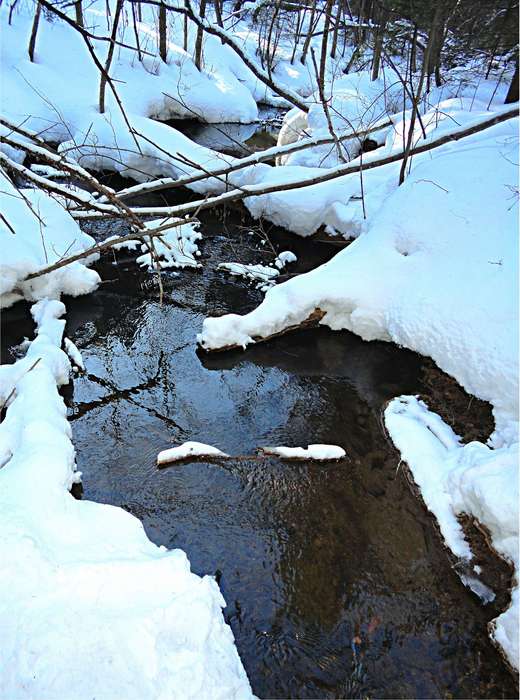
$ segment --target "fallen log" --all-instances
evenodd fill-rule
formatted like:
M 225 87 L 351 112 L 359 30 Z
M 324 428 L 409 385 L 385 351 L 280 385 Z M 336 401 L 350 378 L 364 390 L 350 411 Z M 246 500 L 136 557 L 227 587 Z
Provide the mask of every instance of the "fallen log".
M 266 336 L 253 336 L 254 343 L 265 342 L 277 337 L 296 330 L 302 330 L 317 327 L 325 315 L 327 313 L 319 308 L 316 308 L 307 318 L 300 323 L 285 327 L 284 329 Z M 203 351 L 207 353 L 227 352 L 239 349 L 243 349 L 241 345 L 234 344 L 217 348 L 206 348 L 200 345 L 198 347 L 198 351 Z

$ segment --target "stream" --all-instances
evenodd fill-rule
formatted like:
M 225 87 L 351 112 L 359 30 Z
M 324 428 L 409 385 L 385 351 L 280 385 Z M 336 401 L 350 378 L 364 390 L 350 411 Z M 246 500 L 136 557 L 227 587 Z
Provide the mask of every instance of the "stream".
M 247 283 L 215 269 L 223 261 L 260 262 L 272 256 L 264 239 L 239 212 L 213 212 L 201 215 L 203 269 L 164 273 L 165 300 L 161 307 L 154 279 L 121 253 L 116 263 L 108 256 L 100 268 L 106 283 L 92 296 L 67 300 L 67 335 L 79 346 L 88 371 L 76 377 L 66 396 L 83 484 L 75 496 L 122 507 L 139 518 L 154 543 L 185 550 L 196 574 L 215 574 L 227 604 L 224 613 L 255 694 L 261 698 L 467 698 L 517 698 L 517 686 L 487 635 L 486 623 L 499 612 L 492 602 L 485 605 L 460 582 L 429 513 L 412 492 L 398 454 L 384 433 L 382 414 L 386 401 L 400 394 L 422 392 L 423 357 L 380 341 L 367 343 L 349 333 L 317 329 L 296 332 L 240 352 L 198 355 L 195 338 L 206 315 L 247 312 L 261 301 L 263 294 Z M 223 463 L 187 462 L 159 470 L 155 463 L 158 451 L 187 440 L 205 441 L 233 455 L 251 455 L 259 446 L 331 443 L 344 447 L 348 457 L 338 462 L 290 463 L 273 458 L 232 460 Z M 306 241 L 272 229 L 269 237 L 278 250 L 293 250 L 299 259 L 287 272 L 300 272 L 327 261 L 338 249 L 330 243 Z M 18 304 L 4 314 L 3 355 L 10 362 L 10 346 L 32 332 L 26 305 Z M 88 230 L 100 239 L 115 231 L 104 222 Z

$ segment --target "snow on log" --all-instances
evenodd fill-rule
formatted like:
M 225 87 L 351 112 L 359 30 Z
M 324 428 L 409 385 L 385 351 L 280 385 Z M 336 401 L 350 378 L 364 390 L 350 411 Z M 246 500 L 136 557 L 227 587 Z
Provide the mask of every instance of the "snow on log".
M 157 456 L 157 464 L 158 466 L 188 459 L 194 457 L 198 458 L 207 457 L 214 457 L 227 458 L 229 455 L 210 445 L 193 441 L 188 441 L 176 447 L 161 451 Z
M 261 447 L 262 452 L 267 455 L 275 455 L 287 460 L 309 460 L 318 461 L 339 460 L 346 457 L 346 453 L 344 449 L 336 445 L 320 444 L 310 444 L 307 448 L 299 447 L 288 447 L 284 446 L 270 447 Z

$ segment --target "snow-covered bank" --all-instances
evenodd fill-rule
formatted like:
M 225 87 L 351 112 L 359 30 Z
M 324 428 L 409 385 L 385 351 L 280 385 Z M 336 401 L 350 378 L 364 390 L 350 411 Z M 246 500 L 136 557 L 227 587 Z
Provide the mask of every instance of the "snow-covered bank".
M 208 576 L 201 578 L 191 573 L 185 552 L 157 547 L 148 540 L 140 521 L 120 508 L 74 499 L 68 489 L 79 479 L 65 406 L 56 386 L 68 383 L 70 366 L 66 354 L 60 349 L 65 322 L 60 319 L 65 309 L 61 302 L 42 300 L 31 308 L 38 332 L 25 357 L 13 365 L 0 368 L 0 393 L 2 404 L 10 396 L 5 419 L 0 425 L 0 580 L 3 593 L 0 602 L 1 645 L 0 650 L 0 685 L 3 697 L 15 699 L 118 698 L 141 700 L 162 698 L 223 700 L 253 697 L 235 647 L 232 632 L 224 622 L 221 609 L 225 605 L 215 580 Z
M 33 301 L 46 297 L 59 298 L 62 293 L 75 296 L 93 291 L 100 281 L 99 274 L 85 266 L 93 259 L 73 263 L 55 271 L 51 274 L 29 280 L 24 279 L 30 274 L 57 261 L 64 256 L 82 252 L 94 244 L 94 240 L 80 230 L 79 226 L 57 202 L 43 191 L 35 189 L 18 189 L 0 168 L 0 188 L 2 192 L 2 216 L 0 222 L 0 308 L 9 306 L 23 298 Z
M 259 308 L 242 317 L 233 315 L 206 319 L 199 341 L 207 349 L 246 344 L 304 321 L 317 307 L 326 313 L 321 323 L 334 329 L 347 328 L 367 340 L 389 340 L 432 357 L 442 369 L 456 378 L 466 390 L 493 404 L 497 426 L 496 445 L 514 438 L 517 418 L 517 328 L 518 310 L 515 295 L 518 256 L 516 201 L 513 196 L 518 177 L 513 160 L 518 141 L 518 120 L 512 120 L 414 159 L 410 175 L 401 187 L 397 187 L 398 165 L 383 166 L 384 188 L 387 193 L 366 232 L 324 266 L 272 288 Z M 308 192 L 294 191 L 293 211 L 298 209 L 298 195 L 306 206 Z M 321 204 L 318 191 L 315 206 Z
M 320 323 L 335 329 L 348 329 L 368 340 L 380 339 L 394 342 L 430 357 L 469 392 L 492 404 L 496 427 L 488 446 L 457 448 L 457 460 L 478 454 L 487 458 L 475 460 L 474 484 L 483 478 L 478 490 L 474 486 L 472 512 L 477 513 L 488 475 L 487 461 L 502 453 L 518 457 L 518 230 L 518 176 L 516 164 L 519 120 L 515 119 L 413 159 L 411 170 L 402 186 L 397 188 L 399 166 L 390 165 L 374 170 L 373 179 L 365 178 L 368 218 L 356 240 L 327 264 L 271 289 L 259 307 L 245 316 L 230 315 L 205 319 L 199 341 L 208 350 L 234 345 L 243 346 L 302 323 L 318 309 L 325 313 Z M 271 206 L 281 215 L 306 220 L 308 206 L 315 212 L 328 202 L 325 184 L 272 196 L 264 207 Z M 512 618 L 518 625 L 518 607 L 514 607 L 498 624 L 496 636 L 515 666 L 514 646 L 507 641 Z M 518 484 L 508 468 L 503 474 L 510 495 L 518 499 Z M 443 505 L 443 512 L 457 512 L 466 507 L 466 496 L 459 501 Z M 507 532 L 516 533 L 513 510 L 506 510 Z M 391 149 L 402 136 L 398 127 L 386 146 Z M 461 122 L 470 115 L 450 113 L 449 118 Z M 406 460 L 408 452 L 404 440 L 398 444 Z M 416 453 L 410 448 L 413 472 Z
M 439 416 L 429 411 L 424 403 L 413 397 L 400 397 L 391 402 L 385 412 L 385 424 L 394 443 L 409 466 L 427 507 L 436 517 L 446 544 L 456 556 L 470 561 L 472 554 L 457 518 L 461 514 L 471 515 L 488 528 L 495 550 L 514 565 L 518 577 L 519 565 L 518 444 L 492 449 L 477 441 L 464 445 L 451 429 Z M 510 607 L 490 624 L 491 635 L 502 648 L 511 664 L 518 668 L 519 646 L 519 631 L 518 624 L 520 608 L 518 582 L 517 578 Z

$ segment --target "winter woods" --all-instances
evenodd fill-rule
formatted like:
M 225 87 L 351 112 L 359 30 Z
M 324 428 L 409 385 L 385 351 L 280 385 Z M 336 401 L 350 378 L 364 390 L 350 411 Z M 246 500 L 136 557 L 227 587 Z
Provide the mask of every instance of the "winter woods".
M 344 697 L 434 694 L 508 697 L 513 681 L 499 658 L 515 669 L 518 655 L 518 301 L 518 2 L 514 0 L 182 0 L 11 0 L 0 5 L 2 48 L 0 111 L 0 301 L 5 362 L 0 367 L 0 580 L 6 596 L 0 603 L 0 695 L 14 698 L 237 698 L 326 694 Z M 511 572 L 490 582 L 464 523 L 469 519 L 484 529 L 490 550 Z M 439 600 L 449 600 L 473 621 L 462 630 L 445 623 Z M 427 361 L 438 373 L 428 396 L 411 375 Z M 76 499 L 81 479 L 94 490 Z M 176 467 L 157 471 L 156 455 Z M 253 453 L 257 445 L 285 445 Z

